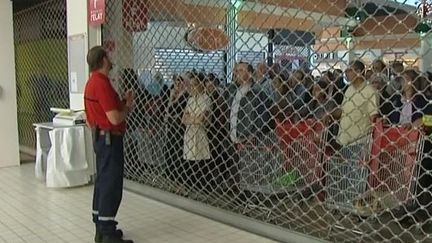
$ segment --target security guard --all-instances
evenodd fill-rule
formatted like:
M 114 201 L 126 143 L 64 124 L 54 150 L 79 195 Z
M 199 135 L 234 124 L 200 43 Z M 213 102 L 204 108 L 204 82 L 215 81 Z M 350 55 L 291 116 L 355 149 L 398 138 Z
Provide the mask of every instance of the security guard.
M 126 130 L 126 126 L 125 119 L 133 107 L 134 95 L 132 91 L 127 91 L 123 100 L 121 100 L 111 84 L 108 75 L 112 68 L 112 64 L 105 50 L 100 46 L 95 46 L 88 52 L 87 59 L 91 74 L 85 88 L 84 101 L 88 126 L 94 130 L 94 148 L 96 155 L 96 162 L 97 172 L 93 200 L 93 221 L 96 225 L 96 229 L 95 242 L 112 243 L 134 243 L 130 240 L 122 240 L 123 232 L 116 228 L 117 223 L 115 219 L 122 197 L 124 164 L 123 135 Z

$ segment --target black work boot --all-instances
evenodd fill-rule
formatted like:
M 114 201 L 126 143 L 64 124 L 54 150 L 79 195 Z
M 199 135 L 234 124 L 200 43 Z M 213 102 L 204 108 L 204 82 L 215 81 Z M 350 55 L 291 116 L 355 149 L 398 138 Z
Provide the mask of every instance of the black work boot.
M 114 236 L 103 236 L 102 239 L 102 243 L 133 243 L 133 241 L 131 240 L 125 240 L 121 238 Z
M 103 239 L 103 236 L 101 232 L 100 231 L 96 229 L 95 238 L 95 242 L 97 243 L 101 243 Z M 123 233 L 122 230 L 118 229 L 115 232 L 114 236 L 121 239 L 123 237 Z

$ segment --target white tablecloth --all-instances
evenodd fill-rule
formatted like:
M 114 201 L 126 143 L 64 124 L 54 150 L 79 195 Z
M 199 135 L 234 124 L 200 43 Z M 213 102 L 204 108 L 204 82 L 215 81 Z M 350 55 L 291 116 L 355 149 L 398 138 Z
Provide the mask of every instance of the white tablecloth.
M 46 180 L 47 187 L 70 187 L 84 185 L 89 183 L 95 173 L 95 167 L 91 133 L 87 127 L 83 126 L 60 127 L 36 126 L 37 138 L 37 155 L 35 169 L 35 174 L 37 178 Z M 49 134 L 48 139 L 47 138 L 47 134 Z

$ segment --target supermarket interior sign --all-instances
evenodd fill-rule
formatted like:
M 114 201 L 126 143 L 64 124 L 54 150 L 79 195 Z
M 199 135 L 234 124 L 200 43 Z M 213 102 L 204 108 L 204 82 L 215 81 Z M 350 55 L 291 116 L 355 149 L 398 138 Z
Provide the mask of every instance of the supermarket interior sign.
M 88 0 L 88 22 L 90 26 L 92 26 L 96 27 L 101 25 L 105 23 L 105 19 L 106 15 L 105 10 L 106 3 L 105 5 L 105 0 Z

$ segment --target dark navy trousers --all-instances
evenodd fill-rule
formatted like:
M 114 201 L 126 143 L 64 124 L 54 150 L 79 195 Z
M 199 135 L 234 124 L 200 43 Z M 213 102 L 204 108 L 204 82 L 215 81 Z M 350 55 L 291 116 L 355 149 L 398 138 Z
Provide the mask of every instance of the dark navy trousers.
M 117 223 L 115 217 L 118 211 L 122 198 L 123 183 L 124 163 L 123 136 L 110 135 L 109 143 L 106 139 L 106 135 L 95 134 L 94 144 L 94 148 L 96 155 L 96 179 L 94 187 L 93 206 L 93 221 L 96 225 L 98 231 L 105 235 L 111 235 L 115 232 Z

